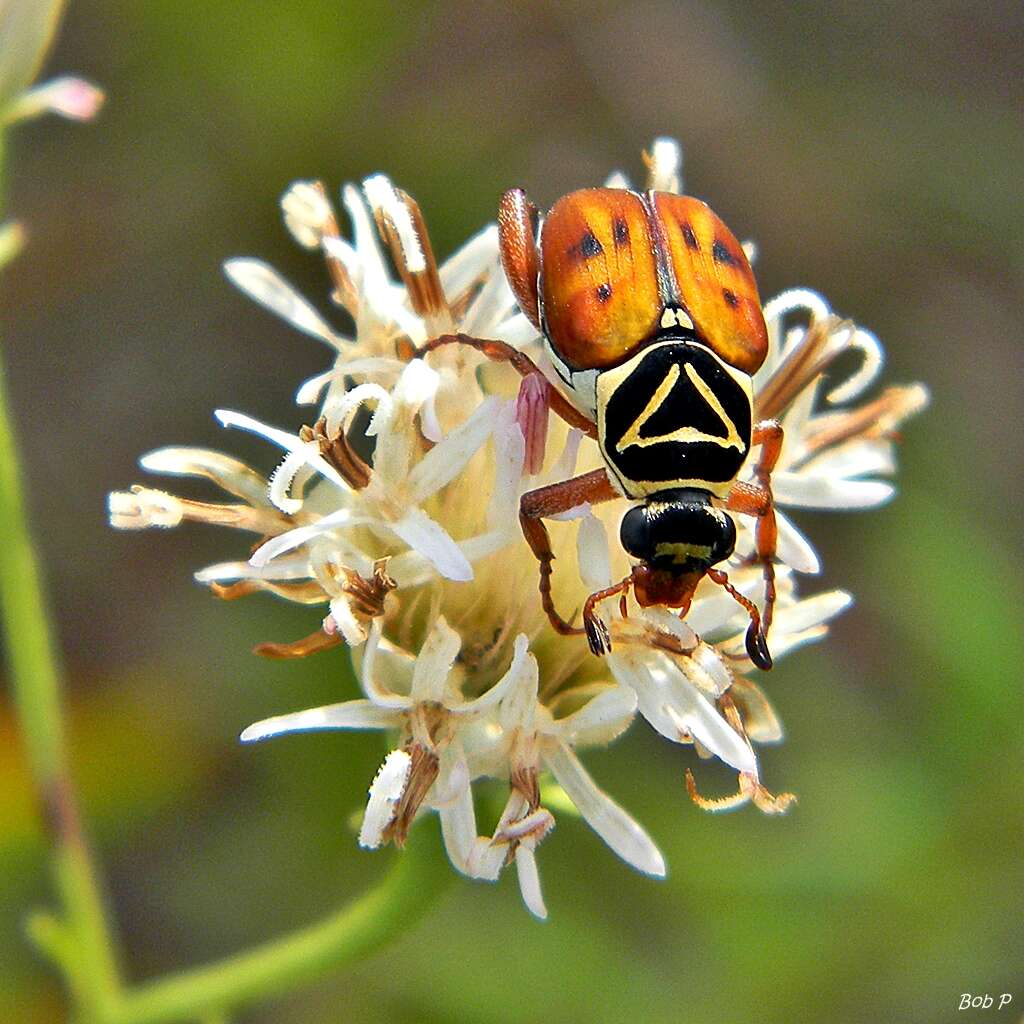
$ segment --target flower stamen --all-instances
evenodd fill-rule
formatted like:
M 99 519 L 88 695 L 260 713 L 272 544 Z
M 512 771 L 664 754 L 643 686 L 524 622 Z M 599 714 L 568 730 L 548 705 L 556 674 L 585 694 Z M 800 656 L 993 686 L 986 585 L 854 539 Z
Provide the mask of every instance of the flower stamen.
M 370 465 L 357 454 L 350 444 L 344 429 L 339 429 L 335 437 L 331 438 L 328 433 L 326 416 L 321 416 L 312 427 L 304 426 L 300 428 L 299 437 L 304 442 L 316 441 L 321 455 L 356 491 L 368 485 L 372 472 Z
M 304 658 L 313 654 L 333 648 L 341 644 L 344 640 L 340 635 L 329 633 L 322 628 L 303 638 L 295 641 L 283 643 L 271 642 L 263 642 L 253 646 L 253 653 L 262 657 L 274 660 L 282 660 Z

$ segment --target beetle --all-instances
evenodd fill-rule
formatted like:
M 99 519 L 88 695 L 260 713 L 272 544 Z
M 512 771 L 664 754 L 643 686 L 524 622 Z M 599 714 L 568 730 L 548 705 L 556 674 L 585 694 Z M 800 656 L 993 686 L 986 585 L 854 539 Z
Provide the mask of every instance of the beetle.
M 665 606 L 686 614 L 697 586 L 705 576 L 725 587 L 750 615 L 745 648 L 753 663 L 766 671 L 773 664 L 766 640 L 776 596 L 774 564 L 777 531 L 770 477 L 784 439 L 777 420 L 754 421 L 752 377 L 767 355 L 768 337 L 753 271 L 740 243 L 717 215 L 702 200 L 674 193 L 591 187 L 560 198 L 543 219 L 521 189 L 507 190 L 499 204 L 499 244 L 504 271 L 520 308 L 539 332 L 563 391 L 548 389 L 550 409 L 597 441 L 605 465 L 598 470 L 523 494 L 519 522 L 539 565 L 541 602 L 554 629 L 565 635 L 586 634 L 591 650 L 600 656 L 610 650 L 610 635 L 596 611 L 600 601 L 619 595 L 622 603 L 631 588 L 639 606 Z M 626 578 L 586 599 L 581 629 L 564 620 L 550 597 L 553 553 L 544 520 L 586 503 L 594 504 L 621 497 L 637 501 L 621 519 L 620 543 L 636 562 Z M 718 565 L 733 554 L 737 532 L 729 511 L 755 516 L 756 558 L 765 580 L 764 613 L 734 588 Z M 506 343 L 456 334 L 431 339 L 418 353 L 454 343 L 469 345 L 494 360 L 509 362 L 523 377 L 539 371 L 533 360 Z M 751 482 L 737 479 L 753 446 L 761 445 Z

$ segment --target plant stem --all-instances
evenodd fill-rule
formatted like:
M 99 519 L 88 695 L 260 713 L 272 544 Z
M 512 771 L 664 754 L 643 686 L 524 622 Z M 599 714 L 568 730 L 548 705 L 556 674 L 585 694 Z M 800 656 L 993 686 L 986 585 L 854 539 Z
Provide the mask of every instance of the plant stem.
M 370 953 L 410 927 L 430 907 L 452 874 L 433 837 L 420 834 L 417 842 L 398 856 L 386 879 L 341 910 L 308 928 L 212 965 L 196 968 L 144 985 L 125 995 L 109 1020 L 110 1024 L 153 1024 L 199 1018 L 216 1019 L 213 1015 L 267 997 L 282 994 Z
M 233 1008 L 264 997 L 281 994 L 371 952 L 404 931 L 428 909 L 451 875 L 435 842 L 423 840 L 397 858 L 387 878 L 349 905 L 314 925 L 218 963 L 189 970 L 126 991 L 121 986 L 113 942 L 69 772 L 57 657 L 37 561 L 28 526 L 16 443 L 8 408 L 6 371 L 0 357 L 0 568 L 0 617 L 6 636 L 15 704 L 30 770 L 40 798 L 44 828 L 53 849 L 53 867 L 62 913 L 38 912 L 30 916 L 26 929 L 38 948 L 50 956 L 65 977 L 77 1019 L 85 1024 L 153 1024 L 176 1021 L 224 1022 Z M 0 188 L 2 192 L 3 139 L 0 135 Z
M 16 709 L 20 720 L 28 763 L 41 801 L 44 826 L 53 845 L 56 883 L 66 915 L 64 924 L 70 935 L 76 963 L 67 974 L 77 1002 L 87 1020 L 101 1019 L 103 1011 L 118 991 L 118 978 L 114 952 L 68 769 L 57 661 L 35 553 L 28 528 L 16 444 L 8 408 L 6 372 L 0 357 L 0 536 L 4 537 L 0 565 L 0 604 Z M 0 171 L 3 155 L 0 139 Z

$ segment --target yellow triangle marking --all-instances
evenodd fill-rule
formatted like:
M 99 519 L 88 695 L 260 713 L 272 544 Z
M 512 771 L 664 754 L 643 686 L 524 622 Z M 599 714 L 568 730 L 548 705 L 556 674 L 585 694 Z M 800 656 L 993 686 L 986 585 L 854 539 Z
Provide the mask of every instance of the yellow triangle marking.
M 621 454 L 630 446 L 643 448 L 662 443 L 712 443 L 724 448 L 735 448 L 742 453 L 744 446 L 733 422 L 724 409 L 717 396 L 690 363 L 686 363 L 685 368 L 688 378 L 726 429 L 726 436 L 722 437 L 709 434 L 689 425 L 680 427 L 668 434 L 650 437 L 641 437 L 640 432 L 661 406 L 671 392 L 680 375 L 679 364 L 673 364 L 646 406 L 629 429 L 624 433 L 615 446 L 616 451 Z

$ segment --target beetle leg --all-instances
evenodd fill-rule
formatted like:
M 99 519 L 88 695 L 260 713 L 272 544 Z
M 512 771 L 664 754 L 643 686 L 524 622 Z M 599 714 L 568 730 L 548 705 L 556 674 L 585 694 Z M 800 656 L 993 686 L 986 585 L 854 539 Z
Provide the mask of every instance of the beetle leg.
M 476 338 L 465 334 L 448 334 L 435 337 L 414 351 L 414 356 L 422 357 L 440 347 L 452 344 L 461 344 L 472 348 L 496 362 L 507 362 L 524 378 L 534 373 L 541 373 L 536 364 L 524 353 L 502 341 Z M 571 426 L 580 430 L 588 436 L 597 439 L 597 425 L 578 410 L 555 388 L 547 388 L 549 407 Z
M 612 586 L 591 594 L 585 601 L 583 613 L 584 626 L 591 652 L 599 657 L 611 650 L 610 634 L 606 625 L 595 612 L 595 607 L 599 602 L 620 593 L 621 609 L 625 615 L 625 600 L 633 580 L 632 573 Z
M 575 627 L 560 616 L 555 608 L 551 595 L 552 564 L 555 557 L 552 550 L 549 533 L 543 522 L 544 518 L 565 512 L 584 503 L 597 504 L 620 496 L 612 486 L 605 469 L 602 468 L 566 481 L 536 489 L 523 495 L 520 502 L 520 522 L 525 537 L 539 564 L 539 588 L 542 605 L 554 629 L 561 635 L 590 635 L 590 629 Z
M 761 444 L 761 453 L 755 465 L 753 482 L 737 482 L 729 493 L 726 508 L 756 517 L 755 537 L 756 559 L 762 566 L 765 584 L 765 598 L 760 631 L 762 644 L 767 654 L 766 639 L 772 620 L 776 595 L 774 562 L 778 535 L 774 501 L 771 488 L 771 476 L 780 455 L 784 437 L 783 427 L 775 420 L 766 420 L 755 424 L 752 435 L 752 445 Z
M 772 668 L 772 659 L 768 648 L 761 614 L 756 605 L 736 589 L 731 583 L 726 572 L 711 567 L 707 572 L 708 578 L 725 589 L 748 613 L 750 621 L 745 640 L 748 655 L 756 667 L 766 671 Z

